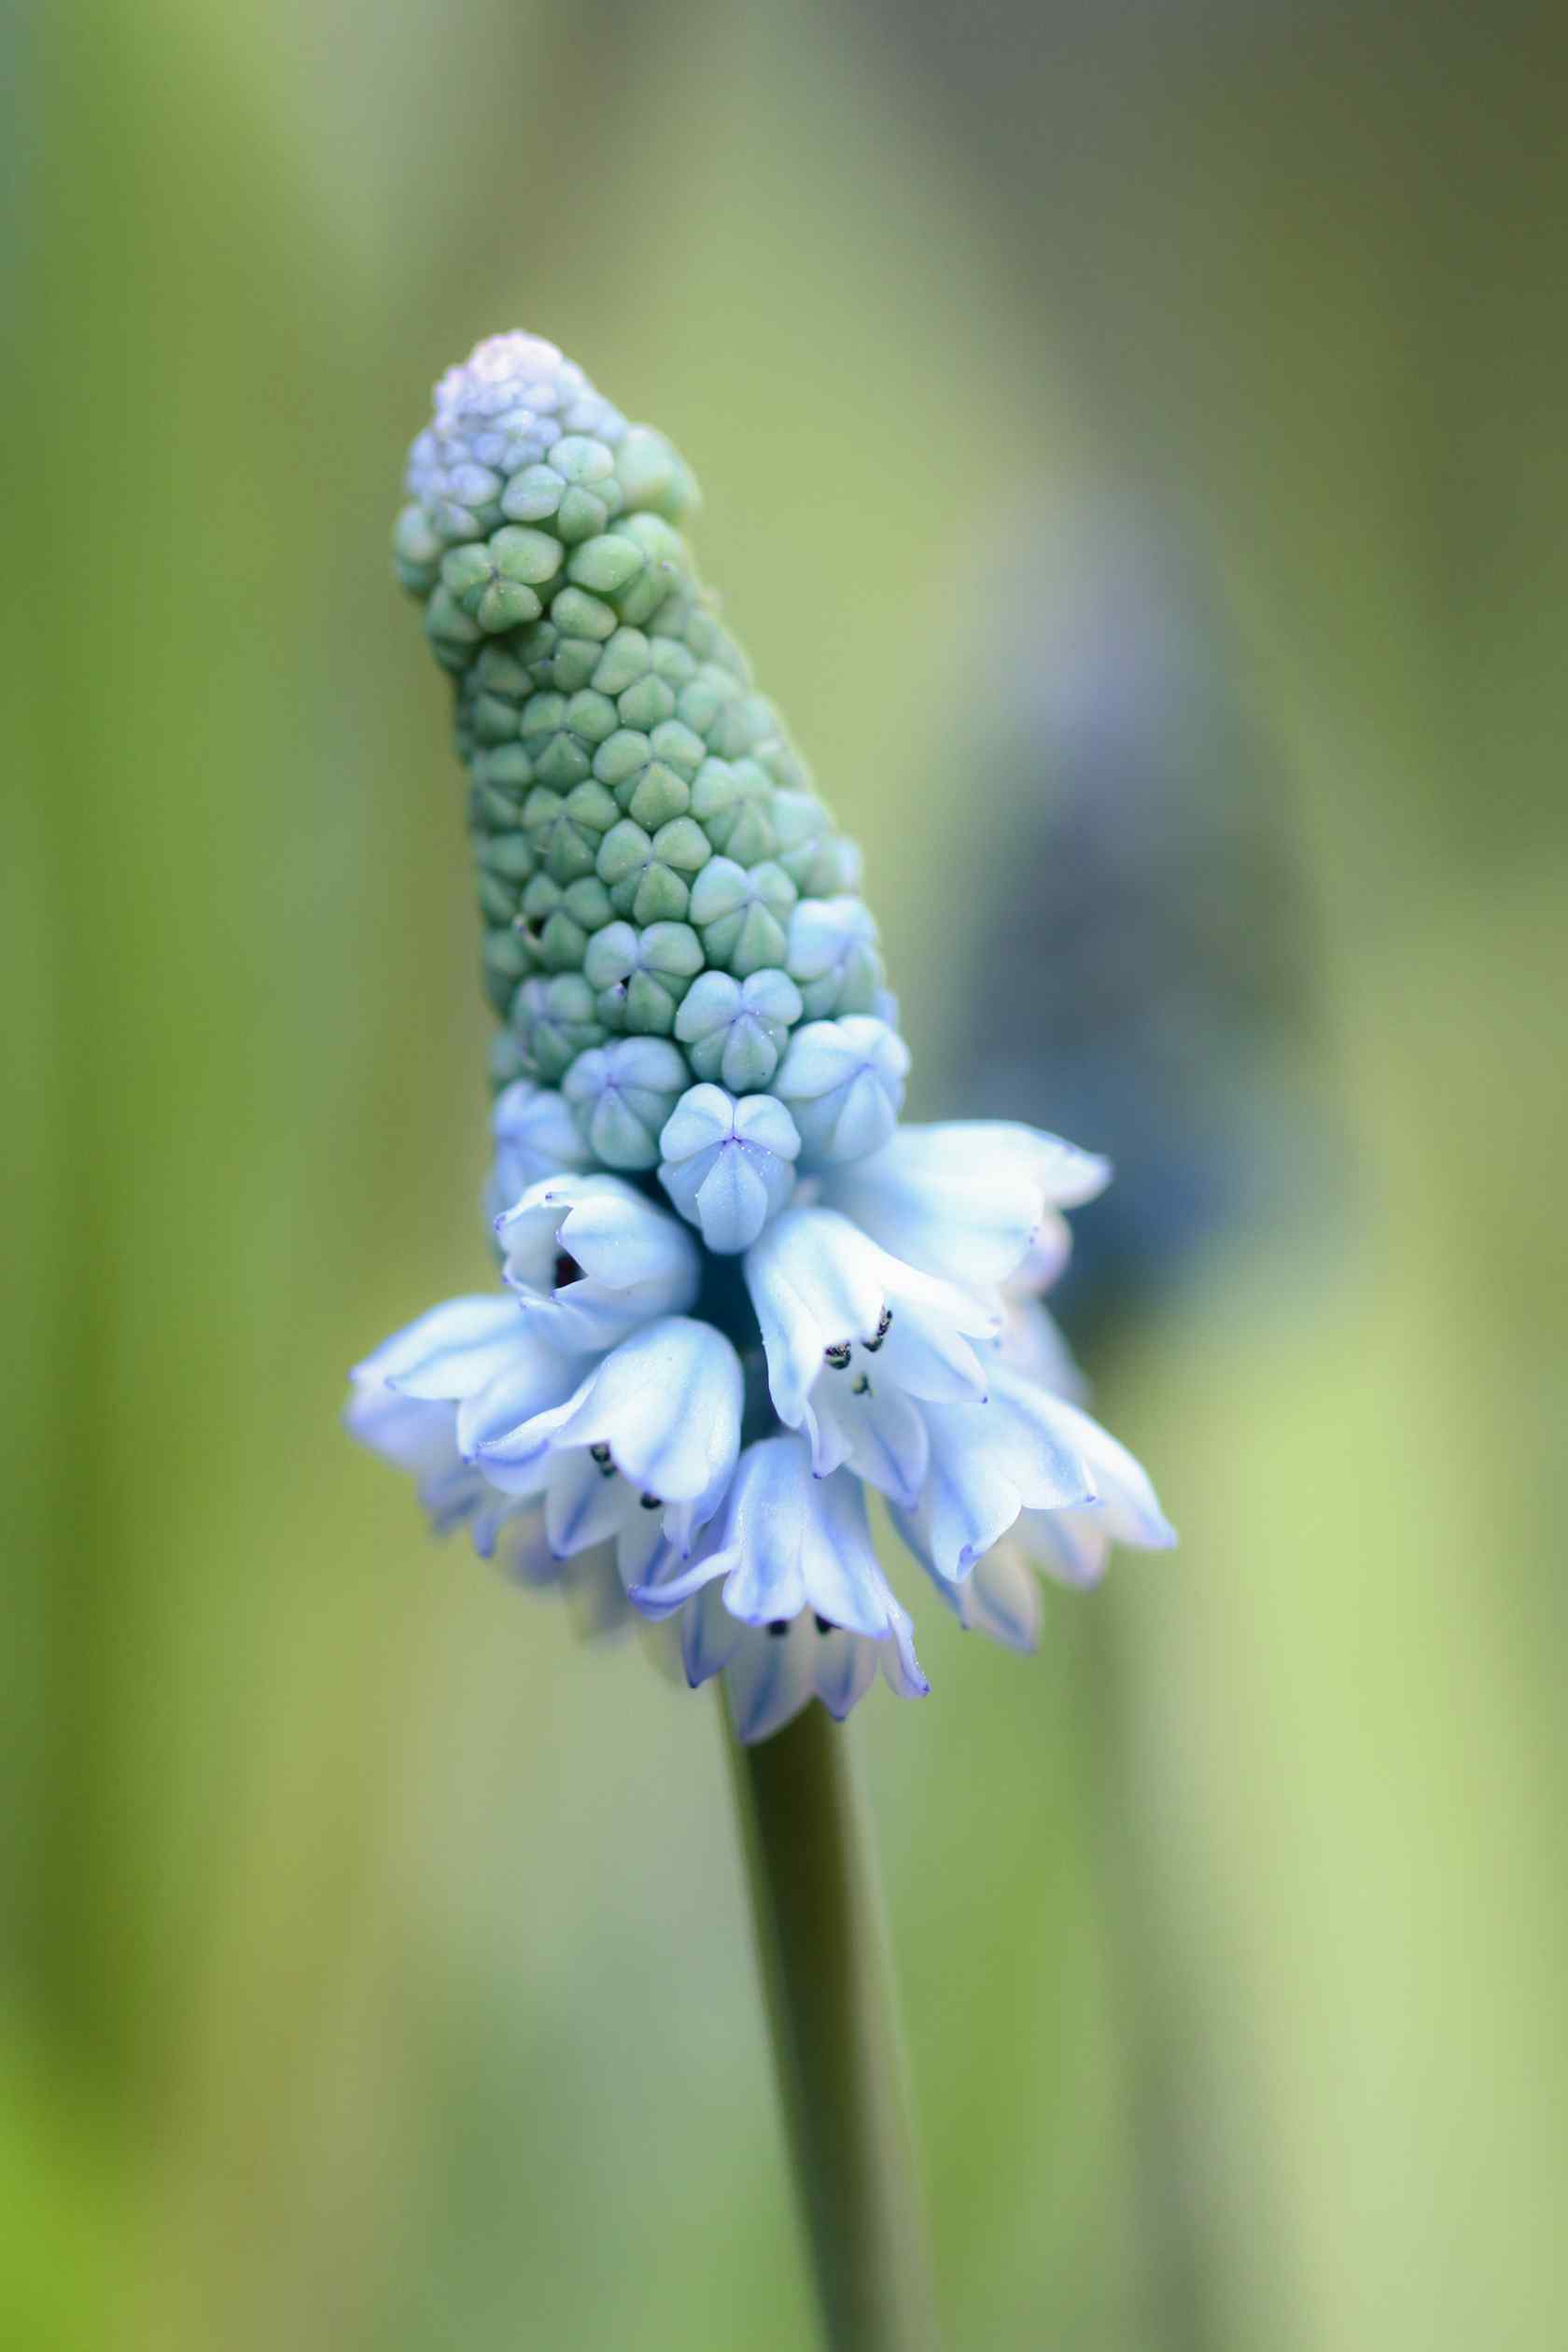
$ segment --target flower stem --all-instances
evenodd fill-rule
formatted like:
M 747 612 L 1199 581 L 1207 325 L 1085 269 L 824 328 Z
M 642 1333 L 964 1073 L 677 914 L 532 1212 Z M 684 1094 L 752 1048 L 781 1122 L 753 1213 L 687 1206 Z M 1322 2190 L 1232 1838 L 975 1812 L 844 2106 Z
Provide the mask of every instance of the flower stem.
M 779 1733 L 749 1748 L 728 1734 L 764 1992 L 798 2192 L 805 2219 L 826 2345 L 834 2352 L 936 2352 L 937 2335 L 907 2091 L 875 1860 L 846 1732 L 814 1703 Z

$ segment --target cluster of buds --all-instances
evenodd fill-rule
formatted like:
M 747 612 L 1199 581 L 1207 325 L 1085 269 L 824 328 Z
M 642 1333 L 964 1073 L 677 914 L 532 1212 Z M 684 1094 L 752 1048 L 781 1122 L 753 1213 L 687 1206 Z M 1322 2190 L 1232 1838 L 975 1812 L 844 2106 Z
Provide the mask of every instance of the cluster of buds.
M 561 1089 L 594 1162 L 629 1175 L 658 1169 L 667 1196 L 720 1253 L 744 1250 L 792 1193 L 801 1158 L 835 1161 L 876 1149 L 895 1125 L 907 1066 L 852 843 L 834 827 L 770 702 L 754 691 L 744 656 L 721 625 L 679 528 L 697 503 L 691 472 L 661 434 L 627 423 L 549 343 L 513 334 L 492 339 L 438 385 L 434 421 L 415 444 L 395 543 L 399 578 L 422 600 L 430 647 L 455 679 L 457 747 L 467 767 L 487 992 L 505 1027 L 496 1047 L 497 1074 Z

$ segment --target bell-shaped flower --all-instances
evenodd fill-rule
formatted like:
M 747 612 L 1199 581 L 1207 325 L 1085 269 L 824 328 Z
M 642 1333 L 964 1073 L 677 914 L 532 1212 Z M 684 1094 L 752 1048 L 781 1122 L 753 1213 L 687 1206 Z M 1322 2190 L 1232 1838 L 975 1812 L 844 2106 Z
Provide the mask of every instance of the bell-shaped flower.
M 491 1116 L 496 1155 L 486 1197 L 487 1211 L 492 1220 L 516 1200 L 525 1188 L 543 1178 L 589 1166 L 591 1158 L 562 1093 L 524 1077 L 514 1080 L 497 1095 Z
M 901 1533 L 921 1563 L 938 1577 L 959 1581 L 1027 1510 L 1048 1513 L 1098 1502 L 1098 1488 L 1083 1449 L 1085 1429 L 1096 1428 L 1077 1408 L 994 1362 L 985 1403 L 921 1407 L 928 1434 L 928 1471 L 916 1505 L 894 1511 Z
M 1044 1511 L 1030 1508 L 1022 1512 L 1011 1537 L 1027 1558 L 1057 1581 L 1081 1588 L 1097 1583 L 1103 1575 L 1113 1544 L 1151 1550 L 1172 1548 L 1177 1533 L 1163 1514 L 1148 1474 L 1128 1449 L 1076 1406 L 1060 1399 L 1057 1409 L 1090 1474 L 1097 1495 L 1093 1505 Z
M 660 1181 L 683 1217 L 700 1226 L 705 1244 L 717 1253 L 734 1253 L 749 1247 L 793 1191 L 800 1138 L 788 1111 L 771 1095 L 752 1095 L 736 1101 L 716 1085 L 702 1084 L 687 1091 L 662 1131 Z
M 878 1673 L 899 1697 L 926 1696 L 930 1688 L 915 1657 L 910 1621 L 889 1591 L 888 1600 L 892 1637 L 876 1640 L 845 1629 L 808 1609 L 757 1628 L 741 1622 L 725 1608 L 719 1586 L 710 1584 L 695 1594 L 677 1620 L 682 1665 L 693 1689 L 721 1672 L 736 1736 L 749 1745 L 771 1736 L 818 1697 L 836 1719 L 843 1720 L 866 1692 Z
M 579 1634 L 590 1638 L 618 1630 L 634 1620 L 614 1544 L 604 1542 L 564 1555 L 552 1548 L 539 1498 L 501 1493 L 460 1450 L 456 1441 L 457 1407 L 447 1401 L 402 1396 L 363 1365 L 356 1371 L 343 1420 L 351 1435 L 394 1465 L 413 1475 L 435 1535 L 443 1536 L 459 1525 L 466 1527 L 478 1557 L 496 1561 L 512 1581 L 533 1589 L 556 1589 L 563 1594 Z M 650 1556 L 645 1547 L 630 1562 L 631 1573 L 643 1573 Z
M 466 1523 L 481 1556 L 491 1557 L 500 1527 L 517 1511 L 517 1504 L 497 1492 L 464 1456 L 461 1423 L 478 1405 L 537 1411 L 567 1395 L 580 1376 L 581 1358 L 564 1355 L 528 1327 L 510 1292 L 445 1301 L 388 1339 L 353 1371 L 344 1419 L 352 1435 L 416 1478 L 420 1498 L 438 1534 Z
M 351 1392 L 343 1414 L 344 1426 L 358 1442 L 414 1478 L 418 1496 L 435 1534 L 443 1536 L 461 1524 L 469 1527 L 476 1550 L 483 1557 L 491 1556 L 501 1523 L 520 1508 L 513 1499 L 500 1495 L 459 1452 L 455 1440 L 456 1407 L 449 1402 L 401 1396 L 361 1365 L 351 1376 Z
M 892 1686 L 907 1696 L 924 1695 L 929 1687 L 916 1657 L 911 1621 L 891 1592 L 872 1548 L 862 1487 L 847 1472 L 817 1477 L 804 1440 L 784 1435 L 749 1445 L 735 1472 L 717 1539 L 709 1538 L 689 1570 L 634 1589 L 630 1598 L 654 1619 L 693 1602 L 682 1641 L 688 1676 L 694 1684 L 727 1667 L 738 1733 L 749 1741 L 765 1736 L 817 1694 L 842 1716 L 862 1693 L 881 1656 Z M 705 1588 L 721 1588 L 721 1615 L 705 1596 Z M 751 1635 L 726 1632 L 723 1616 Z
M 895 1259 L 836 1211 L 804 1205 L 784 1211 L 748 1253 L 744 1271 L 763 1341 L 771 1398 L 784 1426 L 805 1430 L 819 1476 L 846 1463 L 889 1496 L 912 1505 L 925 1479 L 929 1452 L 928 1421 L 916 1400 L 938 1406 L 968 1404 L 987 1394 L 987 1369 L 974 1344 L 998 1327 L 995 1313 L 955 1285 L 938 1281 Z
M 821 1198 L 851 1218 L 889 1251 L 929 1273 L 990 1291 L 1015 1272 L 1031 1250 L 1065 1253 L 1066 1235 L 1058 1212 L 1094 1198 L 1111 1179 L 1108 1162 L 1062 1140 L 1022 1125 L 1001 1122 L 959 1122 L 900 1127 L 874 1155 L 824 1174 Z
M 1057 1426 L 1071 1435 L 1097 1491 L 1095 1501 L 1075 1506 L 1021 1510 L 1011 1530 L 976 1561 L 971 1573 L 958 1583 L 933 1573 L 935 1588 L 965 1626 L 1016 1650 L 1031 1650 L 1037 1644 L 1041 1614 L 1040 1574 L 1080 1588 L 1099 1581 L 1113 1542 L 1147 1549 L 1169 1548 L 1176 1540 L 1145 1472 L 1134 1457 L 1080 1407 L 1086 1385 L 1057 1325 L 1035 1293 L 1054 1281 L 1066 1258 L 1054 1234 L 1045 1235 L 1002 1288 L 1004 1324 L 993 1347 L 1010 1374 L 1060 1400 Z M 905 1526 L 913 1549 L 921 1547 Z
M 928 1570 L 938 1591 L 964 1625 L 1015 1649 L 1028 1651 L 1037 1645 L 1041 1614 L 1039 1571 L 1061 1583 L 1083 1589 L 1100 1581 L 1113 1543 L 1143 1549 L 1169 1549 L 1177 1540 L 1141 1465 L 1110 1434 L 1071 1404 L 1061 1403 L 1057 1416 L 1059 1428 L 1071 1437 L 1096 1488 L 1095 1500 L 1082 1505 L 1021 1510 L 1009 1532 L 980 1557 L 960 1582 L 935 1571 L 928 1543 L 904 1516 L 894 1514 L 905 1539 Z
M 544 1495 L 553 1544 L 565 1550 L 622 1533 L 634 1502 L 646 1526 L 658 1512 L 663 1534 L 684 1557 L 724 1497 L 738 1455 L 743 1388 L 740 1362 L 729 1340 L 707 1323 L 674 1315 L 643 1326 L 591 1369 L 564 1402 L 501 1427 L 497 1417 L 471 1430 L 470 1449 L 487 1477 L 506 1491 Z
M 676 1015 L 674 1034 L 686 1047 L 689 1062 L 699 1080 L 717 1081 L 736 1096 L 765 1089 L 775 1074 L 790 1029 L 802 1015 L 802 997 L 792 979 L 780 970 L 763 969 L 740 979 L 723 972 L 707 971 L 692 985 Z
M 535 1183 L 496 1223 L 506 1279 L 534 1329 L 559 1349 L 581 1354 L 605 1350 L 648 1321 L 687 1309 L 695 1298 L 700 1272 L 699 1252 L 686 1228 L 623 1180 L 601 1174 L 567 1174 Z
M 493 1379 L 514 1371 L 520 1363 L 538 1365 L 545 1378 L 562 1351 L 548 1345 L 525 1323 L 514 1295 L 506 1292 L 465 1295 L 441 1303 L 387 1339 L 353 1371 L 353 1381 L 380 1384 L 399 1396 L 456 1403 L 481 1393 Z
M 651 1169 L 658 1161 L 658 1135 L 689 1079 L 684 1057 L 665 1038 L 634 1035 L 579 1053 L 562 1081 L 562 1091 L 571 1106 L 581 1132 L 595 1159 L 608 1168 L 631 1169 Z
M 893 1133 L 909 1064 L 908 1049 L 894 1030 L 872 1015 L 851 1015 L 836 1020 L 809 1022 L 794 1031 L 772 1089 L 790 1110 L 801 1133 L 805 1154 L 813 1165 L 854 1161 L 879 1150 Z

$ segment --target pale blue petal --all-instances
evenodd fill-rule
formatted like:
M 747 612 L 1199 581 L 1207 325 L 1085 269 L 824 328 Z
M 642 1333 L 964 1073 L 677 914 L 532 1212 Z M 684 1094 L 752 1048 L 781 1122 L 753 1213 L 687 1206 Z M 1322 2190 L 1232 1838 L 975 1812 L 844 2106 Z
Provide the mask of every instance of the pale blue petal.
M 950 1285 L 931 1283 L 931 1288 L 945 1295 L 944 1304 L 934 1310 L 912 1290 L 915 1282 L 931 1279 L 914 1276 L 896 1294 L 891 1324 L 881 1346 L 876 1372 L 909 1394 L 935 1404 L 983 1401 L 987 1390 L 987 1375 L 973 1346 L 958 1327 L 958 1318 L 945 1305 L 945 1297 L 959 1297 Z M 984 1329 L 990 1323 L 985 1309 L 959 1298 L 957 1315 Z
M 727 1574 L 723 1601 L 735 1615 L 754 1626 L 794 1617 L 806 1603 L 803 1560 L 807 1539 L 808 1490 L 811 1483 L 809 1459 L 798 1439 L 765 1440 L 746 1449 L 734 1479 L 721 1547 L 714 1556 L 714 1565 Z
M 590 1395 L 598 1374 L 598 1366 L 588 1371 L 568 1396 L 554 1405 L 538 1410 L 525 1419 L 481 1438 L 472 1448 L 473 1457 L 503 1491 L 528 1491 L 508 1483 L 518 1474 L 531 1471 L 546 1463 L 555 1437 L 565 1422 Z
M 548 1435 L 552 1446 L 606 1444 L 622 1474 L 633 1484 L 667 1501 L 694 1501 L 732 1470 L 738 1451 L 743 1383 L 739 1361 L 731 1343 L 712 1326 L 687 1318 L 668 1317 L 649 1324 L 627 1339 L 604 1360 Z
M 680 1635 L 682 1660 L 690 1685 L 694 1688 L 710 1679 L 727 1664 L 741 1639 L 748 1638 L 745 1630 L 724 1606 L 717 1586 L 711 1584 L 696 1594 L 681 1620 Z
M 1081 1404 L 1086 1393 L 1086 1382 L 1056 1320 L 1037 1299 L 1009 1299 L 1004 1330 L 998 1348 L 1001 1362 L 1018 1374 L 1058 1395 Z
M 728 1570 L 724 1603 L 737 1616 L 756 1625 L 792 1617 L 806 1606 L 837 1624 L 875 1636 L 887 1627 L 880 1575 L 869 1538 L 862 1491 L 857 1480 L 845 1471 L 821 1479 L 813 1477 L 806 1445 L 796 1437 L 778 1437 L 748 1447 L 735 1474 L 721 1547 L 713 1561 Z
M 1149 1477 L 1136 1458 L 1098 1422 L 1073 1404 L 1057 1401 L 1055 1410 L 1065 1434 L 1087 1465 L 1103 1515 L 1105 1530 L 1112 1541 L 1142 1548 L 1162 1549 L 1175 1546 L 1176 1532 L 1163 1514 Z
M 607 1179 L 573 1202 L 556 1232 L 557 1246 L 581 1266 L 584 1274 L 609 1287 L 630 1291 L 657 1283 L 672 1293 L 676 1285 L 689 1285 L 693 1295 L 701 1272 L 691 1239 L 679 1223 L 629 1186 Z
M 743 1639 L 724 1672 L 725 1687 L 736 1735 L 743 1744 L 752 1744 L 769 1736 L 800 1712 L 813 1696 L 810 1656 L 805 1637 L 791 1631 L 777 1636 L 755 1631 Z
M 552 1459 L 545 1493 L 545 1528 L 552 1550 L 563 1559 L 614 1538 L 623 1517 L 617 1491 L 622 1483 L 612 1471 L 607 1476 L 586 1452 L 572 1451 Z
M 411 1398 L 387 1388 L 383 1381 L 361 1371 L 353 1376 L 353 1387 L 343 1413 L 344 1425 L 355 1438 L 396 1467 L 423 1478 L 447 1469 L 455 1454 L 455 1409 L 449 1402 Z
M 876 1673 L 878 1645 L 860 1635 L 833 1627 L 825 1635 L 813 1626 L 809 1632 L 804 1630 L 796 1638 L 814 1645 L 814 1680 L 816 1693 L 837 1721 L 844 1721 L 870 1687 Z
M 628 1596 L 639 1612 L 655 1622 L 673 1615 L 693 1595 L 701 1592 L 711 1581 L 725 1575 L 731 1563 L 717 1552 L 703 1552 L 687 1567 L 673 1575 L 662 1575 L 656 1582 L 633 1581 L 628 1587 Z
M 825 1349 L 857 1340 L 875 1340 L 887 1298 L 884 1255 L 844 1218 L 812 1207 L 785 1210 L 747 1254 L 745 1275 L 764 1343 L 772 1400 L 786 1427 L 800 1426 L 813 1384 L 823 1369 Z
M 964 1122 L 901 1127 L 875 1155 L 824 1173 L 823 1199 L 850 1216 L 893 1254 L 932 1274 L 987 1289 L 1005 1280 L 1018 1268 L 1052 1211 L 1089 1200 L 1110 1181 L 1109 1163 L 1053 1136 L 1010 1122 Z
M 526 1502 L 502 1495 L 481 1479 L 483 1491 L 473 1511 L 469 1524 L 473 1548 L 480 1558 L 487 1561 L 494 1557 L 501 1536 L 507 1530 L 517 1528 L 520 1517 L 532 1508 Z M 469 1469 L 469 1476 L 476 1478 L 478 1474 Z
M 905 1504 L 914 1504 L 924 1482 L 929 1460 L 929 1441 L 926 1421 L 916 1403 L 886 1380 L 877 1380 L 859 1394 L 850 1379 L 824 1375 L 813 1392 L 814 1435 L 812 1466 L 819 1477 L 846 1463 L 877 1491 Z
M 717 1147 L 694 1195 L 694 1211 L 707 1246 L 720 1255 L 743 1252 L 759 1236 L 775 1204 L 769 1186 L 739 1141 Z M 793 1171 L 780 1169 L 780 1190 L 793 1183 Z
M 1042 1393 L 1025 1392 L 1023 1401 L 1007 1390 L 999 1376 L 991 1399 L 984 1405 L 924 1407 L 931 1445 L 929 1475 L 913 1519 L 927 1555 L 942 1575 L 959 1578 L 1012 1526 L 1025 1502 L 1048 1508 L 1088 1500 L 1093 1490 L 1082 1462 L 1051 1430 L 1042 1408 L 1050 1402 Z
M 1008 1473 L 1015 1482 L 1022 1505 L 1038 1509 L 1061 1508 L 1099 1499 L 1097 1482 L 1080 1447 L 1085 1431 L 1096 1428 L 1076 1407 L 1001 1366 L 994 1368 L 989 1400 L 986 1406 L 959 1409 L 972 1415 L 989 1415 L 993 1441 L 1004 1450 Z
M 934 1280 L 895 1260 L 838 1212 L 805 1206 L 785 1211 L 747 1256 L 747 1280 L 763 1342 L 773 1403 L 786 1427 L 804 1426 L 813 1445 L 814 1466 L 821 1475 L 847 1460 L 885 1491 L 904 1493 L 923 1468 L 924 1438 L 897 1402 L 901 1391 L 927 1398 L 967 1401 L 986 1395 L 987 1373 L 966 1335 L 987 1334 L 993 1325 L 993 1311 L 954 1285 Z M 889 1459 L 889 1445 L 900 1458 L 898 1467 Z
M 889 1591 L 887 1596 L 890 1639 L 879 1645 L 882 1671 L 886 1681 L 896 1695 L 907 1699 L 928 1696 L 931 1686 L 917 1659 L 914 1645 L 912 1619 Z
M 503 1438 L 534 1416 L 565 1401 L 583 1376 L 581 1356 L 564 1356 L 539 1337 L 520 1315 L 518 1334 L 505 1363 L 482 1388 L 464 1399 L 457 1408 L 455 1436 L 458 1451 L 471 1461 L 484 1446 Z
M 1013 1537 L 998 1544 L 977 1562 L 972 1575 L 960 1584 L 949 1587 L 937 1578 L 939 1589 L 949 1594 L 962 1624 L 1018 1652 L 1032 1653 L 1038 1643 L 1041 1616 L 1039 1579 Z M 1084 1514 L 1061 1513 L 1033 1515 L 1042 1522 L 1059 1521 Z M 1022 1516 L 1015 1533 L 1021 1540 L 1028 1515 Z
M 662 1514 L 642 1509 L 639 1502 L 623 1517 L 616 1545 L 617 1568 L 623 1590 L 628 1596 L 648 1587 L 657 1588 L 679 1571 L 690 1551 L 670 1539 L 669 1521 L 691 1506 L 674 1506 Z
M 1021 1515 L 1015 1532 L 1016 1541 L 1032 1563 L 1057 1581 L 1077 1589 L 1087 1589 L 1101 1581 L 1108 1563 L 1112 1540 L 1104 1511 L 1099 1505 L 1053 1511 L 1027 1512 Z
M 380 1380 L 361 1373 L 357 1375 L 343 1419 L 351 1434 L 386 1460 L 415 1477 L 419 1498 L 438 1536 L 466 1522 L 476 1552 L 483 1559 L 492 1556 L 499 1530 L 521 1507 L 516 1501 L 501 1495 L 459 1452 L 456 1435 L 459 1409 L 447 1401 L 407 1398 L 386 1388 Z
M 609 1347 L 639 1323 L 689 1307 L 695 1299 L 701 1265 L 693 1239 L 679 1222 L 620 1180 L 600 1174 L 550 1179 L 529 1188 L 497 1225 L 508 1279 L 536 1329 L 562 1350 L 588 1351 Z
M 483 1387 L 506 1363 L 523 1325 L 515 1303 L 508 1293 L 456 1297 L 432 1309 L 382 1345 L 357 1370 L 356 1377 L 378 1380 L 409 1396 L 455 1402 Z

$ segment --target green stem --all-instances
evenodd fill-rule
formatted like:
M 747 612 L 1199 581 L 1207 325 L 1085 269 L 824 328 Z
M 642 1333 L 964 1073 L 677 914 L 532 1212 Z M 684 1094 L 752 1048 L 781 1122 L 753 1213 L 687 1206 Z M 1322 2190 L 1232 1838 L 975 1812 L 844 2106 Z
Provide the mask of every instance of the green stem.
M 935 2352 L 937 2338 L 907 2093 L 875 1862 L 846 1732 L 815 1702 L 775 1737 L 749 1749 L 728 1735 L 773 2045 L 827 2344 L 833 2352 Z

